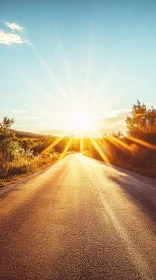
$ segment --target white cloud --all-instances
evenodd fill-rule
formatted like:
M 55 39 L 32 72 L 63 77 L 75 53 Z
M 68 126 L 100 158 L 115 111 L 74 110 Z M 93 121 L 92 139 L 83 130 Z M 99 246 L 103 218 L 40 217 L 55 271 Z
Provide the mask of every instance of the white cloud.
M 21 120 L 38 120 L 42 118 L 40 117 L 19 117 L 16 119 Z
M 113 111 L 110 114 L 110 116 L 103 118 L 99 119 L 99 130 L 102 132 L 111 133 L 112 131 L 116 131 L 121 130 L 119 131 L 125 132 L 126 130 L 126 125 L 125 120 L 126 118 L 129 114 L 131 110 L 130 108 L 124 108 L 126 109 L 121 109 Z
M 15 23 L 13 23 L 5 22 L 5 25 L 10 28 L 10 29 L 14 31 L 14 30 L 21 31 L 25 29 L 19 25 Z
M 24 114 L 28 111 L 24 110 L 13 110 L 12 113 L 15 114 Z
M 132 109 L 130 108 L 127 108 L 123 109 L 119 109 L 112 112 L 112 117 L 126 116 L 129 115 Z
M 12 23 L 6 22 L 4 24 L 9 28 L 12 30 L 10 32 L 5 30 L 0 29 L 0 44 L 12 45 L 13 43 L 20 44 L 26 43 L 29 44 L 29 42 L 25 40 L 22 39 L 20 35 L 15 33 L 15 31 L 22 31 L 25 29 L 16 23 Z
M 29 103 L 25 103 L 24 106 L 26 106 L 30 108 L 36 108 L 38 106 L 34 105 L 30 105 Z
M 5 32 L 2 30 L 0 30 L 0 44 L 3 44 L 10 45 L 14 43 L 21 44 L 25 43 L 26 41 L 23 40 L 19 35 L 11 33 Z

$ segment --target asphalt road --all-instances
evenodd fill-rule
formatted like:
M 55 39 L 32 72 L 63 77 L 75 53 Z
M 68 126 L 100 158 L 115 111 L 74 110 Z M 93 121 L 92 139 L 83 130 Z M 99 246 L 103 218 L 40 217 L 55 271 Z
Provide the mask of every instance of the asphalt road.
M 156 180 L 145 177 L 125 170 L 121 168 L 108 166 L 93 159 L 87 158 L 80 154 L 67 156 L 67 157 L 40 174 L 18 185 L 0 198 L 0 279 L 17 279 L 70 280 L 80 280 L 132 279 L 156 280 Z

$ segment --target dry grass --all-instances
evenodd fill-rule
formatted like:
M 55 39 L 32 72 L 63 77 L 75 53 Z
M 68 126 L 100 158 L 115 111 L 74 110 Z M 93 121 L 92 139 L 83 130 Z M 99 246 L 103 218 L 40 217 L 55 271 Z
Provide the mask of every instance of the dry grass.
M 131 165 L 126 162 L 120 161 L 117 159 L 116 159 L 112 162 L 109 163 L 126 169 L 137 173 L 146 176 L 154 178 L 156 178 L 156 170 L 154 169 L 141 168 L 135 167 Z M 83 153 L 83 155 L 89 157 L 94 158 L 99 160 L 99 158 L 96 158 L 95 155 L 94 155 L 90 152 L 87 151 Z M 100 159 L 101 161 L 103 160 L 101 159 Z
M 14 162 L 10 162 L 7 166 L 7 173 L 6 175 L 4 174 L 3 178 L 0 178 L 0 188 L 2 188 L 13 182 L 18 179 L 27 175 L 35 172 L 40 170 L 44 167 L 49 165 L 57 161 L 58 159 L 58 155 L 56 155 L 52 157 L 39 157 L 41 156 L 35 157 L 35 158 L 28 161 L 24 159 L 23 158 L 18 161 Z

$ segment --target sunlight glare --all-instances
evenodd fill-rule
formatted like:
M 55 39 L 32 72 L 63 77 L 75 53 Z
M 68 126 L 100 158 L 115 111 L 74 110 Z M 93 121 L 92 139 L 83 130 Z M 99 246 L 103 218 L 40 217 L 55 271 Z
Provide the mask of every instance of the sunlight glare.
M 91 122 L 91 117 L 87 114 L 82 114 L 84 113 L 76 115 L 73 121 L 73 126 L 75 131 L 77 132 L 84 133 L 88 131 L 91 127 L 92 123 Z

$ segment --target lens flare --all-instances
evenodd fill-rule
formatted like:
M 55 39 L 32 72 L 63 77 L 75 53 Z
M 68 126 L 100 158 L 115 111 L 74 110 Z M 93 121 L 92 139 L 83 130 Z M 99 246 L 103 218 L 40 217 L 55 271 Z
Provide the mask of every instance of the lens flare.
M 76 132 L 80 133 L 84 133 L 86 132 L 91 128 L 92 124 L 91 117 L 89 115 L 85 114 L 81 113 L 83 114 L 78 114 L 74 117 L 72 125 L 73 126 L 73 130 Z

